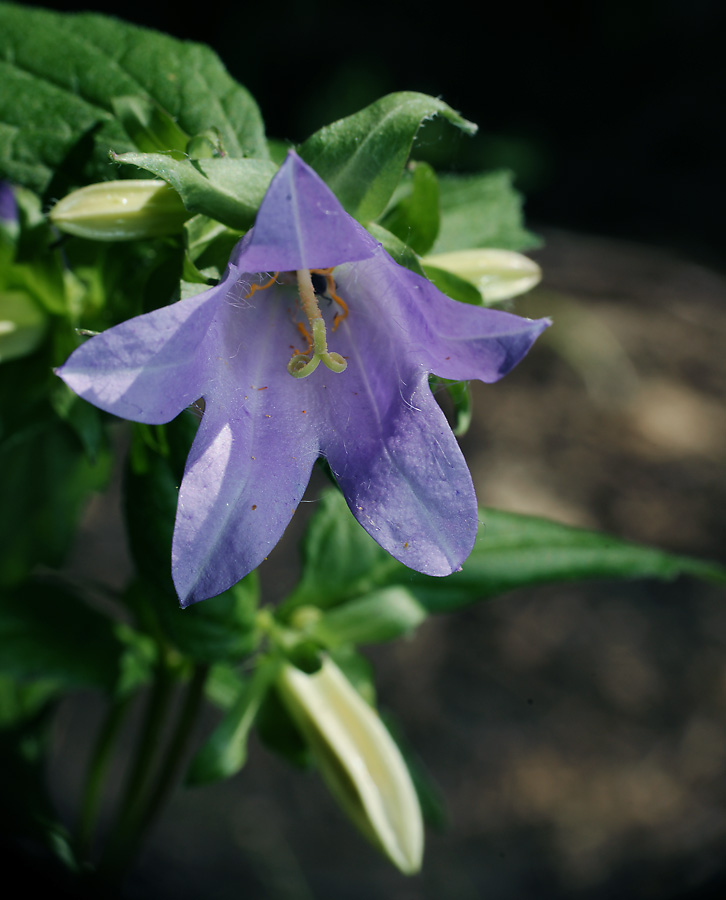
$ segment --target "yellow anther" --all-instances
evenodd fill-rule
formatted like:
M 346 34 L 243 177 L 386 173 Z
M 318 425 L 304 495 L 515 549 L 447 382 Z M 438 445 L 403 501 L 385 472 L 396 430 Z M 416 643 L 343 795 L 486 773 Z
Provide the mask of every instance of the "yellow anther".
M 257 291 L 265 290 L 270 287 L 276 282 L 279 272 L 275 272 L 268 281 L 263 284 L 255 284 L 251 285 L 249 292 L 245 295 L 245 299 L 249 298 Z
M 312 269 L 311 272 L 325 277 L 327 294 L 341 307 L 342 312 L 336 313 L 333 323 L 332 330 L 335 331 L 339 325 L 348 315 L 348 307 L 345 301 L 337 294 L 335 281 L 332 275 L 333 268 L 327 268 L 325 269 Z

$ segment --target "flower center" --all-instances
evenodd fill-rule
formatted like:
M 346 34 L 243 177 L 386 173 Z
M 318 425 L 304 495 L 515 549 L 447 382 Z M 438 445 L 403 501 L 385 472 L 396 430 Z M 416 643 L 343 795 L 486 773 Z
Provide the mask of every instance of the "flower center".
M 326 294 L 340 306 L 341 310 L 335 314 L 331 331 L 335 331 L 348 314 L 347 304 L 337 295 L 331 269 L 296 270 L 296 277 L 301 308 L 308 322 L 308 328 L 302 323 L 297 324 L 298 329 L 308 342 L 305 352 L 295 351 L 287 366 L 289 374 L 296 378 L 303 378 L 313 373 L 321 362 L 330 370 L 336 373 L 342 373 L 347 367 L 347 361 L 338 353 L 327 349 L 327 329 L 318 303 L 317 294 Z M 279 273 L 274 273 L 269 281 L 261 285 L 253 285 L 246 296 L 250 297 L 257 290 L 263 290 L 275 283 Z

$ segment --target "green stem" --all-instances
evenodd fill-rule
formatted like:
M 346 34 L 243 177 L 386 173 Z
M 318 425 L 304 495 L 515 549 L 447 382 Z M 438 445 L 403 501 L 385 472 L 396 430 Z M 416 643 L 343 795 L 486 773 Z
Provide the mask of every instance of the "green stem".
M 132 695 L 129 694 L 111 705 L 101 728 L 88 769 L 88 773 L 84 789 L 79 818 L 77 838 L 77 853 L 80 860 L 87 860 L 91 853 L 94 831 L 97 821 L 105 781 L 117 737 L 131 705 Z
M 167 719 L 169 705 L 173 695 L 174 679 L 171 671 L 164 658 L 162 653 L 140 731 L 135 755 L 124 790 L 123 800 L 114 825 L 108 837 L 105 851 L 99 867 L 111 875 L 116 874 L 118 853 L 126 844 L 138 818 L 138 810 L 143 804 L 143 791 L 150 779 L 153 761 L 158 749 Z
M 142 737 L 139 756 L 130 783 L 134 788 L 134 793 L 127 796 L 116 827 L 109 840 L 105 857 L 102 864 L 103 873 L 108 878 L 118 881 L 124 870 L 128 867 L 153 821 L 174 787 L 178 778 L 180 769 L 201 703 L 208 670 L 207 666 L 196 666 L 165 753 L 155 768 L 156 780 L 151 784 L 151 766 L 155 750 L 158 746 L 163 716 L 159 715 L 156 724 L 152 724 L 148 715 L 146 735 Z M 146 737 L 153 734 L 154 742 L 149 747 Z M 152 701 L 149 706 L 150 713 L 156 704 Z M 140 766 L 143 759 L 143 772 Z

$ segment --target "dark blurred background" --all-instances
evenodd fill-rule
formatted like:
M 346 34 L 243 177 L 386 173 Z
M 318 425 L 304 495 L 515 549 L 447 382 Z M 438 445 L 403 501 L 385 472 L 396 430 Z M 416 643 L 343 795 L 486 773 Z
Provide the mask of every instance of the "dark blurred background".
M 477 417 L 464 445 L 481 502 L 607 531 L 683 553 L 723 560 L 726 543 L 726 396 L 723 160 L 725 145 L 722 5 L 714 0 L 525 4 L 344 4 L 330 0 L 253 4 L 219 1 L 196 6 L 127 2 L 112 11 L 128 20 L 211 45 L 259 101 L 270 136 L 294 141 L 393 90 L 419 90 L 439 96 L 481 127 L 474 140 L 433 128 L 425 146 L 460 171 L 510 167 L 527 197 L 527 223 L 546 238 L 536 256 L 545 271 L 544 284 L 516 308 L 529 316 L 552 314 L 556 324 L 517 370 L 496 386 L 476 386 Z M 678 900 L 726 896 L 726 607 L 722 590 L 684 580 L 675 583 L 587 584 L 522 591 L 465 612 L 428 621 L 414 639 L 373 650 L 382 705 L 393 712 L 446 801 L 448 826 L 428 832 L 425 871 L 409 881 L 392 872 L 348 827 L 314 776 L 291 772 L 255 742 L 247 768 L 229 783 L 177 794 L 127 886 L 125 898 L 292 900 L 513 900 L 520 897 L 553 900 Z M 61 709 L 50 784 L 71 822 L 82 768 L 100 709 L 92 696 Z M 79 573 L 123 583 L 127 565 L 116 496 L 93 506 L 71 565 Z M 268 597 L 283 591 L 305 512 L 301 507 L 288 534 L 261 572 Z

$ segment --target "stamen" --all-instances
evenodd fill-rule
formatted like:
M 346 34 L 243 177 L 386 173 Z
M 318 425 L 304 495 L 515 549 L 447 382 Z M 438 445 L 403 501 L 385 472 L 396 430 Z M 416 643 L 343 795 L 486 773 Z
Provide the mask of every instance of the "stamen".
M 309 346 L 305 353 L 295 353 L 288 364 L 288 372 L 295 377 L 302 378 L 312 374 L 321 362 L 333 372 L 339 373 L 347 369 L 347 362 L 339 353 L 328 351 L 326 326 L 316 298 L 310 270 L 298 270 L 296 273 L 302 309 L 310 326 L 310 334 L 302 324 L 297 325 L 308 341 Z M 311 270 L 318 274 L 323 274 L 329 277 L 329 271 Z
M 332 330 L 336 331 L 340 323 L 347 318 L 349 310 L 345 301 L 337 294 L 335 281 L 332 275 L 333 268 L 327 268 L 325 269 L 311 269 L 312 273 L 325 277 L 327 293 L 341 308 L 342 312 L 336 313 L 333 323 Z
M 255 284 L 251 285 L 249 292 L 246 294 L 244 299 L 248 299 L 257 291 L 264 290 L 270 287 L 275 283 L 278 276 L 280 272 L 274 272 L 269 280 L 263 284 Z

